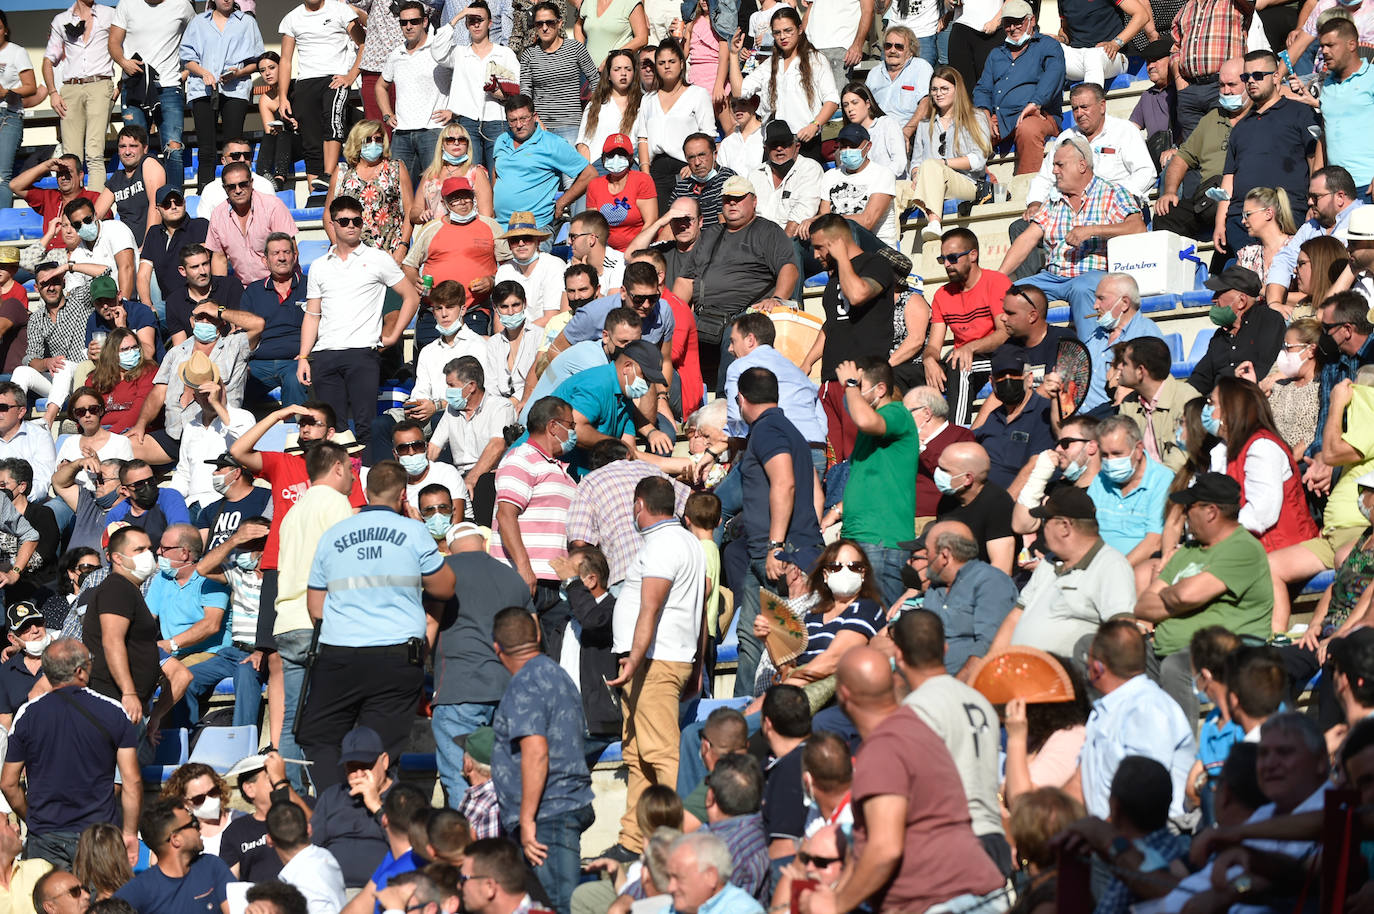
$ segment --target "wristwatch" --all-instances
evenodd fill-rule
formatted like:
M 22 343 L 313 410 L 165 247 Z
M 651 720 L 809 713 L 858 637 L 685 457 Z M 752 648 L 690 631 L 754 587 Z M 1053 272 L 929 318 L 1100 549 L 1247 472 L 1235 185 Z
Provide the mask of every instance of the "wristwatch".
M 854 378 L 850 378 L 845 380 L 844 385 L 846 387 L 860 387 L 860 381 Z

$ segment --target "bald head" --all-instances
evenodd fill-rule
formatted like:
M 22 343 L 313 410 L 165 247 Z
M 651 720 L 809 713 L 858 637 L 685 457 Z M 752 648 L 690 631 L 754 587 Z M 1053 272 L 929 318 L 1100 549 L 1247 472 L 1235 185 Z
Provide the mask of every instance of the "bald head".
M 893 692 L 894 682 L 890 662 L 884 653 L 869 647 L 854 647 L 843 655 L 837 669 L 837 688 L 842 691 L 846 704 L 851 708 L 869 710 L 881 710 L 895 704 Z
M 965 523 L 954 520 L 947 520 L 934 523 L 926 531 L 925 538 L 928 545 L 938 542 L 941 536 L 946 535 L 959 537 L 976 542 L 971 528 Z
M 990 466 L 989 458 L 985 449 L 977 442 L 958 442 L 948 446 L 942 453 L 939 460 L 939 465 L 952 475 L 966 473 L 971 475 L 975 481 L 981 482 L 986 479 Z
M 1219 70 L 1219 78 L 1226 81 L 1229 76 L 1230 81 L 1240 82 L 1244 67 L 1244 59 L 1241 57 L 1236 57 L 1223 62 Z

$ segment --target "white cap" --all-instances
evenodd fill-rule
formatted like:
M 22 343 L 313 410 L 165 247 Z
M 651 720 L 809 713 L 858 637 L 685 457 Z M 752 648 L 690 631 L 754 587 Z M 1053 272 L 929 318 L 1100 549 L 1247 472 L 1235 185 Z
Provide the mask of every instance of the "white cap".
M 1357 488 L 1369 488 L 1374 489 L 1374 471 L 1370 471 L 1362 475 L 1356 479 Z

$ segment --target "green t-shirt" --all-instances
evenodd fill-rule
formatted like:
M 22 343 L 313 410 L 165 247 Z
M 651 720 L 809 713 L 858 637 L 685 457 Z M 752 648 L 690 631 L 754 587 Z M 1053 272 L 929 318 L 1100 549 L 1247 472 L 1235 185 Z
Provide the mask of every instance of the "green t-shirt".
M 900 401 L 893 401 L 876 410 L 886 423 L 886 433 L 880 437 L 858 432 L 851 458 L 851 468 L 844 492 L 843 537 L 895 549 L 898 542 L 915 539 L 914 523 L 919 449 L 919 439 L 914 419 Z
M 1209 625 L 1220 625 L 1237 634 L 1265 638 L 1270 634 L 1273 599 L 1271 576 L 1263 547 L 1253 535 L 1242 527 L 1238 527 L 1231 535 L 1211 547 L 1187 546 L 1179 549 L 1161 571 L 1161 578 L 1170 585 L 1198 573 L 1207 572 L 1220 580 L 1228 588 L 1223 594 L 1203 609 L 1182 617 L 1173 617 L 1158 623 L 1155 630 L 1155 653 L 1162 657 L 1188 648 L 1193 633 Z
M 1374 387 L 1356 385 L 1353 389 L 1353 396 L 1345 412 L 1342 440 L 1365 456 L 1360 462 L 1342 468 L 1341 475 L 1328 499 L 1323 518 L 1323 531 L 1327 533 L 1346 527 L 1365 528 L 1369 523 L 1358 510 L 1356 480 L 1374 468 Z

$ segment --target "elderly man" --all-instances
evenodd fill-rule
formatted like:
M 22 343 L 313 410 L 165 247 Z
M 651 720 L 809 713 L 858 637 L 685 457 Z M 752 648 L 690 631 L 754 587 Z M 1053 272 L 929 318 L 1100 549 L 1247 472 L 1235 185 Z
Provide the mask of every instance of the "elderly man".
M 1158 164 L 1161 157 L 1166 163 L 1170 157 L 1160 155 L 1184 136 L 1177 122 L 1177 92 L 1172 76 L 1170 60 L 1173 46 L 1171 38 L 1163 37 L 1148 41 L 1141 50 L 1147 65 L 1146 73 L 1150 81 L 1132 111 L 1129 120 L 1143 131 L 1154 162 Z
M 1033 174 L 1040 170 L 1045 157 L 1045 142 L 1059 131 L 1065 68 L 1064 48 L 1054 37 L 1040 32 L 1031 5 L 1024 0 L 1010 0 L 1001 7 L 999 27 L 1007 39 L 989 52 L 981 75 L 972 92 L 973 104 L 984 112 L 990 122 L 992 142 L 1004 153 L 1015 146 L 1015 174 Z
M 933 518 L 941 493 L 934 483 L 934 474 L 940 456 L 946 447 L 959 442 L 974 442 L 974 434 L 966 427 L 949 422 L 949 404 L 942 393 L 932 386 L 913 387 L 903 397 L 903 406 L 913 415 L 920 440 L 916 486 L 917 512 L 917 528 L 921 529 Z
M 239 282 L 245 285 L 265 280 L 271 271 L 264 252 L 268 235 L 280 232 L 294 237 L 297 233 L 296 225 L 284 203 L 274 195 L 253 190 L 251 167 L 245 162 L 235 161 L 224 167 L 221 178 L 228 198 L 207 215 L 211 223 L 204 245 L 214 253 L 212 268 L 213 275 L 226 276 L 231 265 Z
M 1314 172 L 1308 184 L 1308 201 L 1312 215 L 1301 224 L 1289 243 L 1276 254 L 1265 277 L 1264 299 L 1271 305 L 1285 303 L 1287 291 L 1295 274 L 1300 247 L 1309 239 L 1323 235 L 1333 236 L 1342 242 L 1346 241 L 1352 214 L 1364 204 L 1358 198 L 1360 190 L 1347 170 L 1339 165 L 1329 165 Z
M 717 151 L 714 136 L 703 133 L 692 133 L 683 142 L 683 150 L 687 164 L 687 173 L 677 181 L 672 190 L 671 198 L 690 196 L 698 200 L 702 220 L 705 225 L 715 225 L 720 221 L 722 188 L 727 180 L 737 174 L 731 169 L 724 166 L 717 167 Z
M 116 822 L 116 805 L 122 813 L 124 844 L 129 849 L 137 848 L 137 825 L 142 798 L 140 769 L 136 758 L 137 732 L 120 704 L 87 688 L 92 670 L 92 657 L 79 640 L 59 639 L 45 649 L 41 669 L 53 690 L 24 706 L 15 716 L 0 777 L 0 789 L 16 814 L 28 824 L 28 857 L 43 857 L 57 866 L 71 867 L 80 833 L 90 824 Z M 113 781 L 117 769 L 123 786 L 117 795 Z M 27 778 L 27 790 L 20 785 L 21 774 Z
M 249 402 L 262 402 L 273 388 L 280 388 L 280 402 L 285 406 L 301 405 L 308 399 L 306 387 L 297 379 L 295 357 L 300 349 L 300 336 L 307 290 L 294 237 L 286 232 L 275 232 L 267 236 L 263 248 L 269 275 L 261 281 L 247 284 L 236 308 L 228 307 L 220 314 L 223 320 L 236 329 L 245 331 L 251 347 L 248 357 L 248 367 L 253 395 Z
M 942 621 L 946 646 L 943 655 L 944 668 L 951 674 L 958 674 L 989 652 L 1000 626 L 1017 601 L 1017 587 L 1006 573 L 978 559 L 978 545 L 968 525 L 955 521 L 940 520 L 925 532 L 928 587 L 923 608 L 936 614 Z
M 1092 327 L 1092 304 L 1096 286 L 1107 266 L 1107 241 L 1111 238 L 1145 231 L 1144 219 L 1131 192 L 1095 176 L 1093 147 L 1083 136 L 1071 135 L 1062 139 L 1053 153 L 1053 170 L 1060 197 L 1035 211 L 1030 226 L 1012 243 L 999 269 L 1010 276 L 1042 242 L 1047 252 L 1045 268 L 1022 282 L 1042 288 L 1050 299 L 1068 299 L 1080 338 L 1085 338 Z
M 471 304 L 485 303 L 494 287 L 494 279 L 497 271 L 496 240 L 502 233 L 502 226 L 491 218 L 477 212 L 475 192 L 470 180 L 464 176 L 445 179 L 440 188 L 444 212 L 415 232 L 401 269 L 417 290 L 421 288 L 421 275 L 432 277 L 435 287 L 447 280 L 457 281 L 469 295 Z
M 1096 519 L 1106 542 L 1125 555 L 1134 567 L 1149 560 L 1160 549 L 1167 495 L 1173 479 L 1173 472 L 1146 453 L 1140 428 L 1133 419 L 1123 416 L 1112 416 L 1102 421 L 1096 428 L 1097 448 L 1101 469 L 1087 486 L 1087 493 L 1097 507 Z
M 1140 313 L 1141 297 L 1136 280 L 1126 273 L 1109 273 L 1100 280 L 1094 293 L 1093 312 L 1083 323 L 1087 328 L 1080 327 L 1080 334 L 1088 351 L 1091 368 L 1091 384 L 1081 410 L 1091 411 L 1109 403 L 1107 381 L 1114 358 L 1113 352 L 1117 345 L 1130 340 L 1151 337 L 1163 341 L 1163 334 L 1154 322 Z
M 1256 379 L 1267 376 L 1281 347 L 1286 330 L 1284 316 L 1260 299 L 1260 279 L 1254 272 L 1237 264 L 1226 268 L 1221 274 L 1209 278 L 1203 285 L 1213 292 L 1213 304 L 1208 317 L 1218 328 L 1211 338 L 1203 356 L 1194 367 L 1187 382 L 1202 395 L 1210 394 L 1218 379 L 1225 376 L 1245 376 L 1247 367 Z
M 703 830 L 678 837 L 672 845 L 668 862 L 668 890 L 672 897 L 671 914 L 701 914 L 705 912 L 720 912 L 724 914 L 762 914 L 763 908 L 750 894 L 729 882 L 735 867 L 728 845 L 719 837 Z
M 950 443 L 941 453 L 932 475 L 941 497 L 934 513 L 942 520 L 956 520 L 966 524 L 973 534 L 972 538 L 978 545 L 978 558 L 1010 575 L 1014 566 L 1016 538 L 1010 526 L 1014 503 L 1006 490 L 989 481 L 990 460 L 986 450 L 974 441 Z
M 764 128 L 764 162 L 747 175 L 758 196 L 757 211 L 760 216 L 782 227 L 789 238 L 795 238 L 801 226 L 817 215 L 820 203 L 821 167 L 815 160 L 800 155 L 800 144 L 785 120 L 773 119 Z M 875 68 L 869 72 L 871 81 L 873 73 L 882 68 Z
M 251 164 L 253 160 L 253 143 L 245 137 L 233 137 L 223 141 L 221 146 L 220 165 L 226 167 L 234 162 L 243 162 Z M 228 197 L 221 170 L 221 176 L 205 184 L 200 191 L 200 210 L 207 219 Z M 254 174 L 252 178 L 253 191 L 274 197 L 277 189 L 271 178 L 263 174 Z
M 797 880 L 813 880 L 820 886 L 831 889 L 837 887 L 850 846 L 845 827 L 837 824 L 826 824 L 813 832 L 802 842 L 798 856 L 780 871 L 773 897 L 773 906 L 780 910 L 791 905 L 792 883 Z
M 1185 136 L 1191 134 L 1201 119 L 1216 103 L 1218 96 L 1217 77 L 1225 62 L 1239 58 L 1245 51 L 1247 30 L 1251 15 L 1227 0 L 1188 0 L 1175 18 L 1169 30 L 1174 46 L 1171 58 L 1177 78 L 1179 121 Z
M 1132 418 L 1141 429 L 1146 453 L 1176 473 L 1183 466 L 1187 456 L 1186 449 L 1177 437 L 1177 431 L 1184 420 L 1184 407 L 1188 401 L 1201 395 L 1187 382 L 1171 375 L 1172 355 L 1167 343 L 1153 336 L 1144 336 L 1117 343 L 1113 348 L 1118 374 L 1118 389 L 1129 391 L 1119 404 L 1119 414 Z
M 928 94 L 933 65 L 917 53 L 923 49 L 913 31 L 904 25 L 890 25 L 883 33 L 881 65 L 869 68 L 865 82 L 884 112 L 901 123 L 909 144 L 918 122 L 917 109 Z
M 648 248 L 663 254 L 666 266 L 665 281 L 670 288 L 675 284 L 701 234 L 703 224 L 697 199 L 693 197 L 681 197 L 674 200 L 667 209 L 656 221 L 644 228 L 625 249 L 626 257 Z M 657 240 L 666 229 L 667 237 L 663 240 Z M 819 165 L 814 179 L 819 183 Z M 595 270 L 598 277 L 601 271 Z
M 41 677 L 41 660 L 45 647 L 55 639 L 49 632 L 43 615 L 32 602 L 14 602 L 6 612 L 7 639 L 14 652 L 13 657 L 0 668 L 0 725 L 9 727 L 17 711 L 28 701 L 30 692 Z
M 444 444 L 449 447 L 452 465 L 462 474 L 472 512 L 482 525 L 489 525 L 494 507 L 494 472 L 505 446 L 504 429 L 517 421 L 513 407 L 506 398 L 486 394 L 484 368 L 474 356 L 461 356 L 446 365 L 447 403 L 429 444 L 429 458 L 436 461 Z

